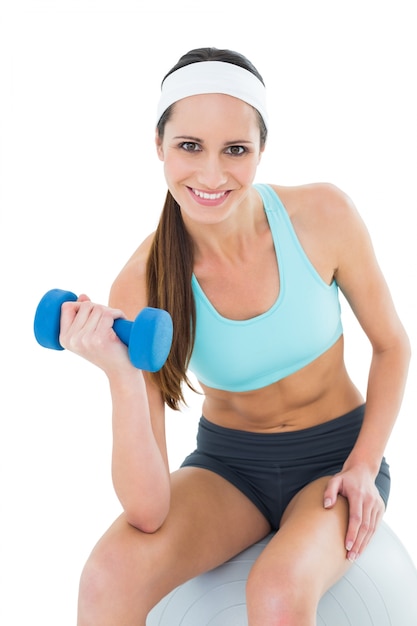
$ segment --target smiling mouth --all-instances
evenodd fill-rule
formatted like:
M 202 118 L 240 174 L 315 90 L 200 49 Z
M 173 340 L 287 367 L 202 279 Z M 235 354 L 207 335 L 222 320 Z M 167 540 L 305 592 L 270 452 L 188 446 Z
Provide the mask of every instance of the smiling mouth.
M 221 198 L 226 195 L 227 191 L 224 191 L 216 193 L 211 193 L 205 192 L 192 188 L 192 192 L 199 197 L 204 199 L 211 200 L 217 200 Z
M 190 191 L 197 200 L 197 201 L 205 203 L 211 203 L 215 204 L 221 202 L 230 192 L 226 190 L 218 192 L 212 192 L 212 193 L 200 190 L 193 188 L 189 188 Z

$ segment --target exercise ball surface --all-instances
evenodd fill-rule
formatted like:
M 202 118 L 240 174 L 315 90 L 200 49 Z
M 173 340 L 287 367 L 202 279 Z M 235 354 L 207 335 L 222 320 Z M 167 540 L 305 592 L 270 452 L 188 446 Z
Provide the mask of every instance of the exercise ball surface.
M 417 571 L 404 546 L 386 523 L 382 522 L 365 552 L 350 569 L 321 599 L 317 613 L 317 626 L 417 626 Z M 191 580 L 177 588 L 160 601 L 148 615 L 146 626 L 247 626 L 245 591 L 247 577 L 254 562 L 274 535 L 269 535 L 221 566 Z

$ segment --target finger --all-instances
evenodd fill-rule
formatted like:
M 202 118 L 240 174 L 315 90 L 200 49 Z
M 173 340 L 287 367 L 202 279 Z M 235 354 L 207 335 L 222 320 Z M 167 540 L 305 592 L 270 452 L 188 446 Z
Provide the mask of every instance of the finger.
M 77 300 L 79 302 L 91 301 L 90 300 L 90 298 L 85 294 L 80 294 Z
M 62 327 L 62 340 L 66 346 L 76 352 L 82 349 L 100 345 L 109 338 L 114 339 L 116 338 L 113 328 L 114 320 L 124 316 L 120 310 L 102 306 L 93 303 L 87 298 L 76 302 L 65 303 L 62 313 L 63 318 Z
M 363 513 L 363 520 L 355 543 L 352 548 L 352 553 L 358 556 L 362 554 L 367 547 L 373 536 L 383 516 L 384 510 L 384 506 L 380 497 L 381 502 L 373 500 L 368 513 Z M 370 521 L 364 521 L 368 519 Z
M 63 303 L 61 307 L 60 324 L 60 330 L 59 341 L 65 348 L 66 341 L 66 337 L 69 331 L 72 326 L 77 315 L 80 306 L 78 301 L 73 302 L 68 301 Z
M 98 334 L 105 337 L 115 340 L 120 341 L 120 340 L 113 327 L 116 319 L 125 319 L 125 315 L 121 311 L 116 309 L 105 308 L 101 310 L 101 315 L 97 321 L 96 328 Z
M 97 323 L 97 312 L 94 316 L 94 305 L 88 300 L 84 301 L 66 302 L 62 305 L 61 312 L 60 343 L 65 347 L 70 348 L 71 345 L 74 349 L 80 343 L 81 335 L 85 336 L 85 333 L 94 329 Z
M 347 558 L 351 561 L 355 561 L 365 548 L 367 544 L 370 533 L 371 527 L 370 522 L 363 519 L 357 530 L 356 537 L 350 550 L 348 548 L 352 540 L 347 539 Z
M 346 547 L 348 554 L 348 559 L 353 561 L 362 553 L 369 542 L 375 530 L 378 513 L 380 509 L 379 504 L 372 496 L 365 499 L 357 500 L 357 504 L 350 507 L 351 513 L 349 520 L 349 524 L 346 539 Z
M 87 321 L 94 306 L 89 300 L 78 300 L 74 302 L 63 302 L 61 309 L 61 327 L 73 327 L 74 329 L 81 328 Z
M 337 497 L 341 490 L 342 480 L 339 476 L 336 475 L 330 479 L 324 492 L 323 497 L 323 504 L 324 508 L 330 508 L 334 506 L 337 501 Z
M 363 521 L 362 500 L 355 498 L 357 499 L 349 501 L 349 518 L 347 531 L 346 535 L 345 546 L 347 553 L 347 558 L 353 562 L 357 557 L 357 550 L 360 545 L 358 541 L 360 530 Z

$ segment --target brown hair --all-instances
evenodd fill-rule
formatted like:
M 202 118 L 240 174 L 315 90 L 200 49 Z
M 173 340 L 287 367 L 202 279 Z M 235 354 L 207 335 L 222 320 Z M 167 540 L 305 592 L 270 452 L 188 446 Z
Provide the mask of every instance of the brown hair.
M 184 402 L 183 383 L 194 389 L 187 376 L 187 371 L 193 348 L 195 337 L 196 314 L 191 282 L 194 263 L 193 242 L 184 225 L 179 205 L 168 191 L 158 226 L 156 230 L 147 263 L 148 306 L 158 307 L 169 311 L 173 320 L 174 333 L 171 351 L 165 364 L 161 370 L 152 374 L 153 379 L 160 389 L 166 404 L 174 410 L 180 410 L 180 404 Z M 253 65 L 242 55 L 232 51 L 213 48 L 201 48 L 193 50 L 182 56 L 178 62 L 168 73 L 164 79 L 176 70 L 189 64 L 204 61 L 222 61 L 237 65 L 251 72 L 263 83 L 262 77 Z M 174 103 L 163 113 L 157 125 L 158 138 L 163 139 L 165 126 L 173 111 Z M 267 132 L 262 116 L 258 112 L 260 131 L 260 142 L 262 148 L 266 141 Z

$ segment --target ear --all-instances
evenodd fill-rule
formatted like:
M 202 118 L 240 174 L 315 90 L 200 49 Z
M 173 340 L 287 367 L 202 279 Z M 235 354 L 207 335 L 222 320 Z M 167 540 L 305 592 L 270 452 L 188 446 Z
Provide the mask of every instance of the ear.
M 158 158 L 162 161 L 164 161 L 164 156 L 162 144 L 162 141 L 159 135 L 158 130 L 156 130 L 155 133 L 155 143 L 157 151 Z

